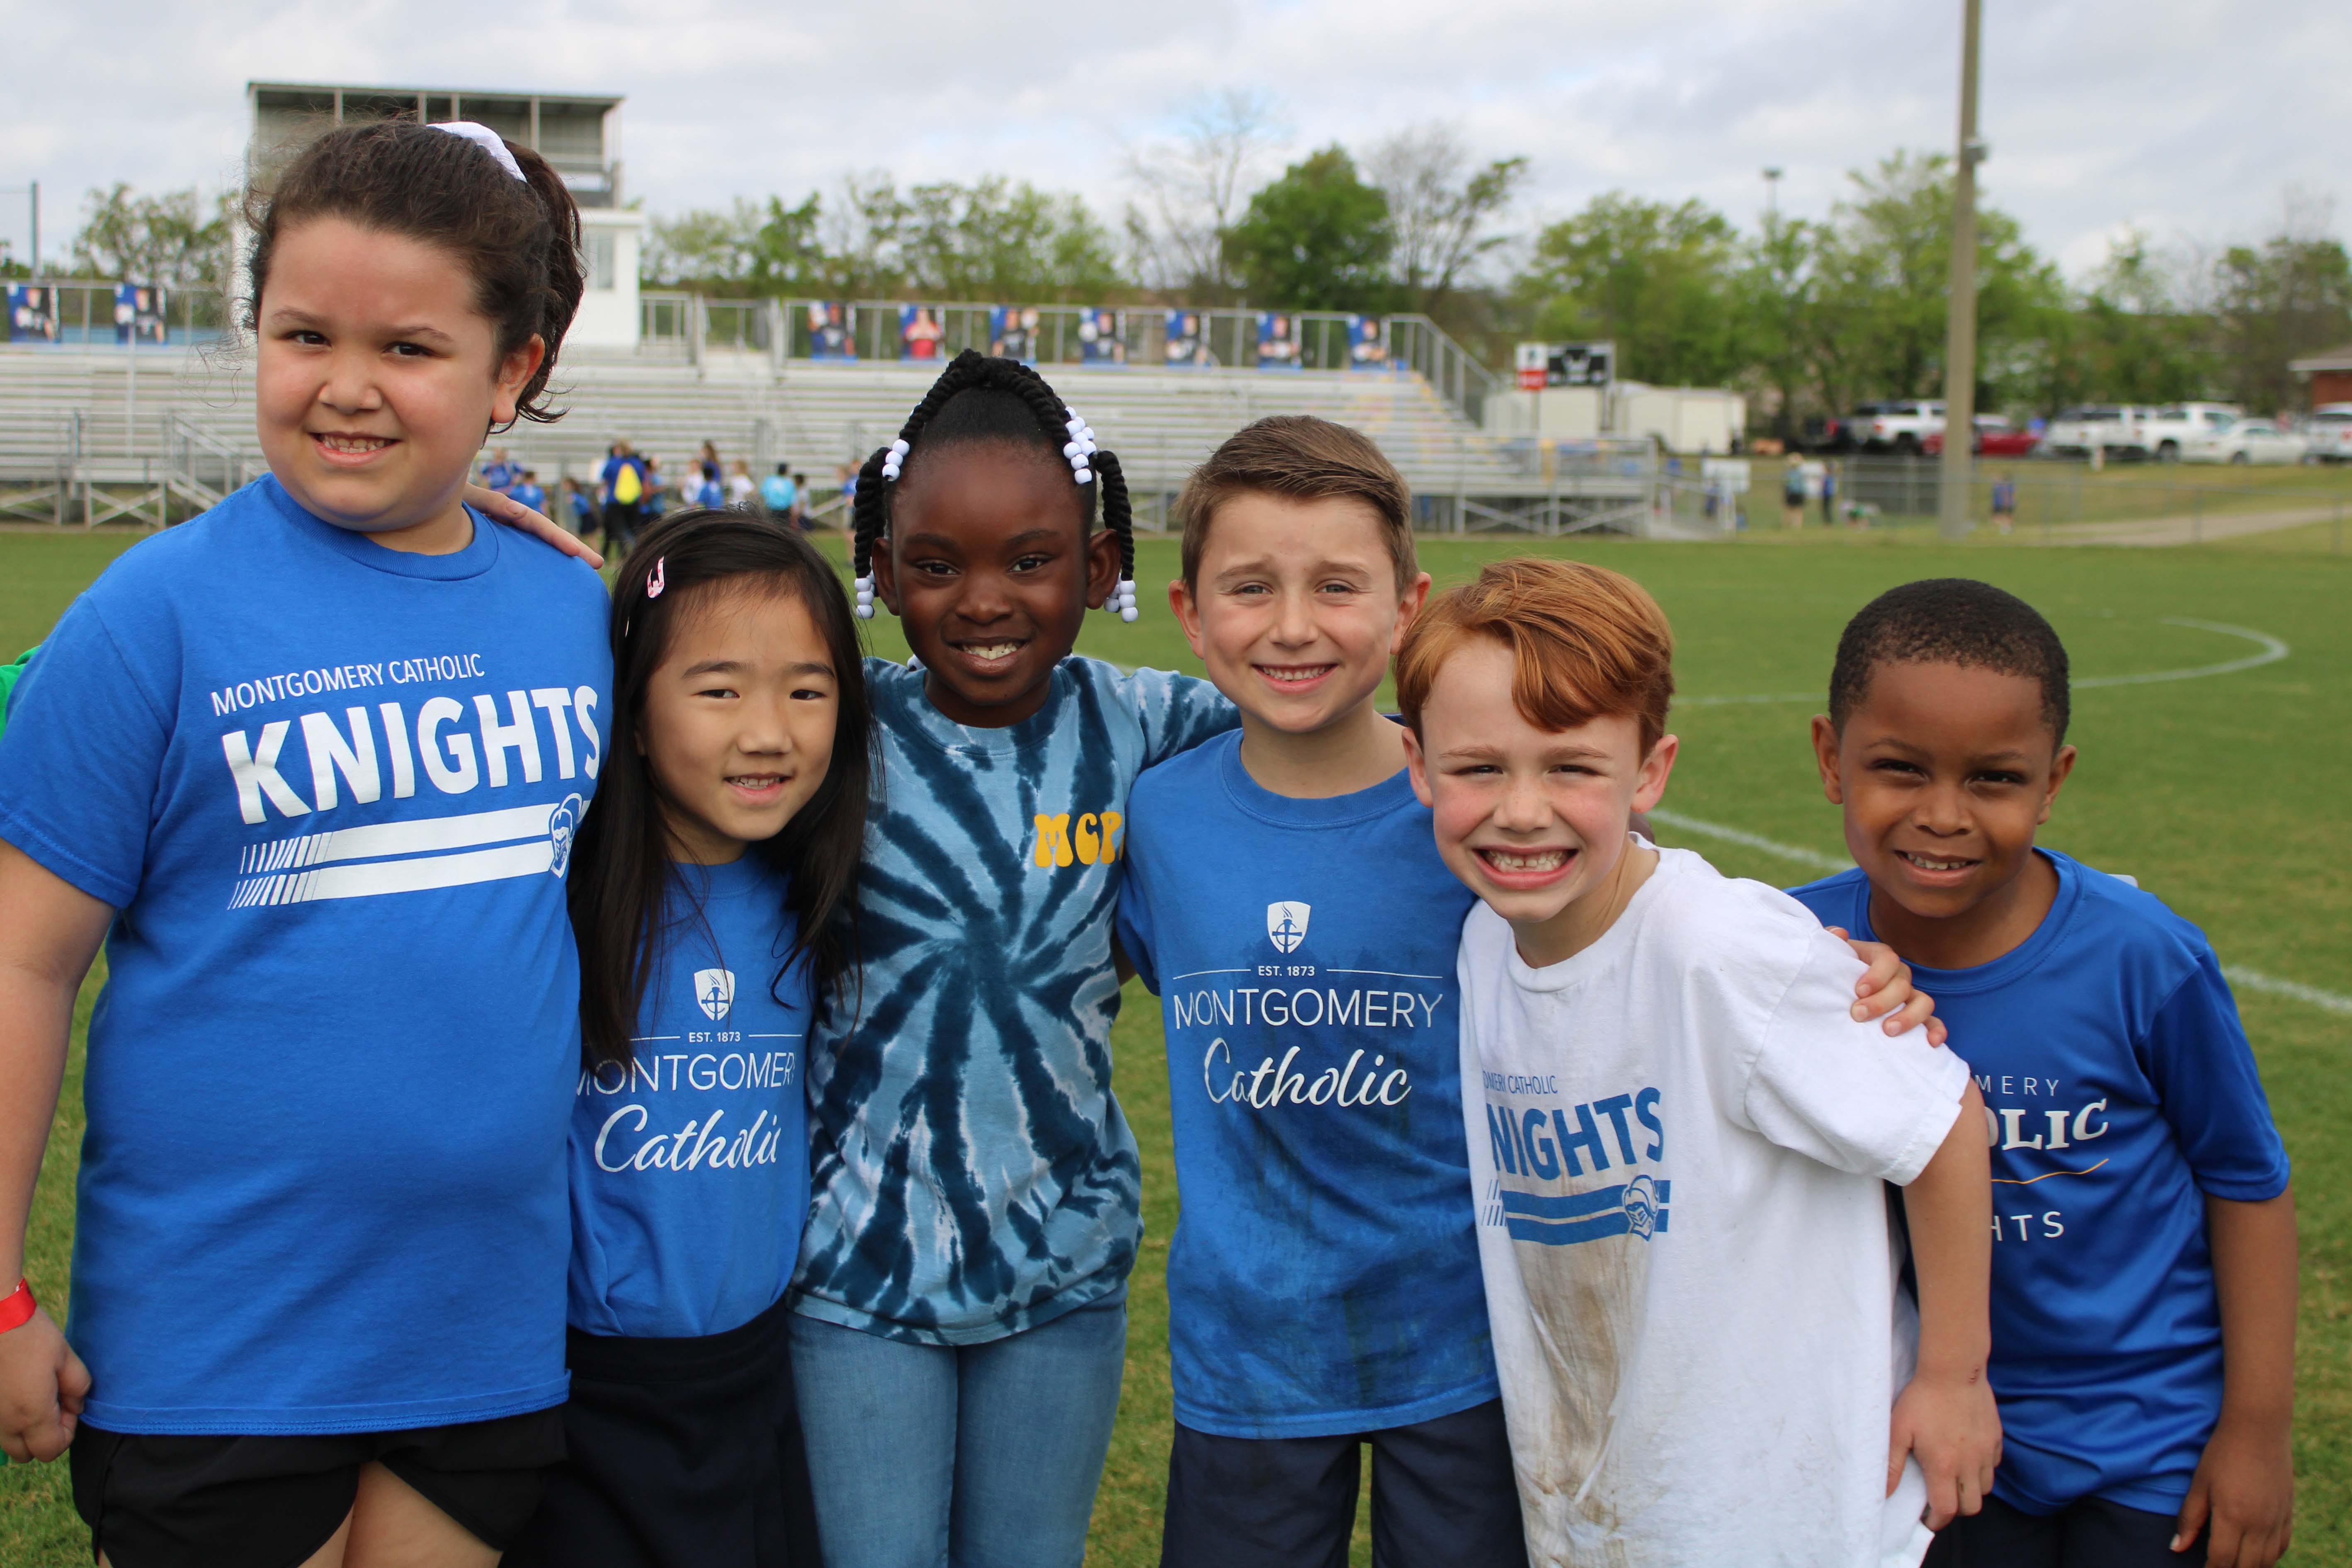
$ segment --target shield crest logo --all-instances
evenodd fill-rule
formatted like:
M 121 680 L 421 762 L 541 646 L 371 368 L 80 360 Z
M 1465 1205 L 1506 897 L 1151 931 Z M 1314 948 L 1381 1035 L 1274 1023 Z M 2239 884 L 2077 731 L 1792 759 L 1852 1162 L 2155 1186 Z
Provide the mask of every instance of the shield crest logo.
M 696 999 L 702 1011 L 713 1021 L 723 1021 L 730 1012 L 736 982 L 732 972 L 723 969 L 708 969 L 696 972 L 693 977 Z
M 1304 902 L 1284 901 L 1268 904 L 1266 913 L 1267 936 L 1278 952 L 1287 954 L 1297 950 L 1306 938 L 1312 907 Z

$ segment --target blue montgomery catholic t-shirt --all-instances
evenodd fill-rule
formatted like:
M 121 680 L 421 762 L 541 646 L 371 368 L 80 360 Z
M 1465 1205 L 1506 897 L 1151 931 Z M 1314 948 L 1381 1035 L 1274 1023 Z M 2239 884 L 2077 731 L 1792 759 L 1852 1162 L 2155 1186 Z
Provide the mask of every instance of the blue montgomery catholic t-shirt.
M 1181 1211 L 1168 1265 L 1176 1419 L 1210 1435 L 1259 1438 L 1330 1436 L 1400 1426 L 1455 1413 L 1499 1397 L 1477 1250 L 1461 1093 L 1456 949 L 1472 897 L 1436 855 L 1429 816 L 1402 772 L 1368 791 L 1326 799 L 1286 798 L 1260 787 L 1242 765 L 1238 734 L 1223 735 L 1146 773 L 1132 793 L 1128 871 L 1118 912 L 1121 942 L 1147 985 L 1162 997 Z
M 704 1336 L 738 1327 L 774 1304 L 790 1281 L 808 1207 L 809 1169 L 803 1067 L 810 1011 L 805 963 L 796 961 L 779 984 L 779 971 L 798 927 L 783 902 L 787 880 L 752 851 L 724 866 L 672 865 L 657 958 L 647 981 L 630 1064 L 602 1063 L 582 1071 L 575 1091 L 570 1149 L 572 1230 L 570 1322 L 593 1334 L 656 1337 Z
M 1140 1233 L 1138 1146 L 1112 1092 L 1108 1033 L 1119 999 L 1110 945 L 1134 780 L 1144 769 L 1237 722 L 1234 708 L 1202 679 L 1072 657 L 1056 666 L 1046 703 L 1027 720 L 1003 729 L 968 729 L 944 717 L 925 699 L 921 669 L 871 658 L 864 666 L 882 748 L 857 897 L 863 995 L 853 1013 L 830 1006 L 814 1027 L 810 1066 L 814 1195 L 793 1310 L 904 1342 L 985 1343 L 1113 1296 L 1124 1287 Z
M 2168 1515 L 2183 1500 L 2218 1416 L 2222 1389 L 2221 1342 L 2202 1196 L 2261 1202 L 2285 1189 L 2289 1170 L 2233 1001 L 2205 937 L 2151 894 L 2045 849 L 2061 884 L 2052 909 L 2028 941 L 1993 963 L 1959 972 L 1914 966 L 1914 982 L 1933 997 L 1986 1102 L 1995 1187 L 1991 1377 L 2005 1429 L 1995 1494 L 2024 1510 L 2047 1514 L 2087 1495 Z M 1859 868 L 1791 891 L 1822 921 L 1872 940 L 1868 882 Z
M 572 837 L 600 770 L 610 676 L 603 584 L 584 564 L 477 518 L 468 547 L 439 557 L 394 552 L 311 517 L 266 477 L 198 519 L 129 550 L 68 610 L 16 692 L 0 753 L 0 837 L 119 912 L 108 940 L 109 975 L 89 1030 L 69 1337 L 93 1373 L 87 1419 L 103 1429 L 162 1435 L 366 1431 L 475 1420 L 545 1407 L 563 1399 L 564 1138 L 579 1063 L 577 963 L 563 893 Z

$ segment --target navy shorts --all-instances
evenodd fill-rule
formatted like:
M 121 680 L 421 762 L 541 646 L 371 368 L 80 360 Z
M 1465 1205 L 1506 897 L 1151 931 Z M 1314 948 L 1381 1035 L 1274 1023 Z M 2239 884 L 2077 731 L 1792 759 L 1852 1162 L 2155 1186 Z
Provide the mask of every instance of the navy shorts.
M 790 1372 L 784 1304 L 781 1300 L 751 1321 L 716 1335 L 684 1338 L 629 1338 L 569 1331 L 570 1400 L 562 1409 L 568 1456 L 548 1475 L 541 1510 L 506 1552 L 505 1568 L 818 1568 L 814 1513 Z
M 1959 1517 L 1937 1535 L 1921 1568 L 2184 1568 L 2205 1563 L 2204 1535 L 2189 1552 L 2176 1554 L 2169 1549 L 2178 1516 L 2133 1508 L 2095 1497 L 2084 1499 L 2053 1514 L 2036 1516 L 1994 1498 L 1987 1498 L 1979 1514 Z
M 1177 1424 L 1171 1451 L 1161 1568 L 1346 1568 L 1359 1497 L 1361 1444 L 1373 1449 L 1370 1516 L 1374 1568 L 1525 1568 L 1528 1557 L 1501 1402 L 1496 1399 L 1458 1413 L 1394 1428 L 1328 1437 L 1252 1438 L 1212 1436 Z

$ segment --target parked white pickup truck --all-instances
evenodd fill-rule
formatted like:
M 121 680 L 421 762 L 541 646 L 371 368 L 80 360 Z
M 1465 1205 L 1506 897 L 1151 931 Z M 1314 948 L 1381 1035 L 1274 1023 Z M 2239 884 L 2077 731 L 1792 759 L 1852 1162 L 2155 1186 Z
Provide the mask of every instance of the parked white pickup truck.
M 2144 454 L 2146 447 L 2136 447 L 2137 427 L 2156 413 L 2155 408 L 2137 405 L 2100 405 L 2069 409 L 2052 421 L 2044 434 L 2042 450 L 2050 455 L 2087 457 L 2096 450 L 2113 458 L 2136 449 Z
M 2304 427 L 2309 460 L 2326 463 L 2352 462 L 2352 402 L 2319 405 L 2308 417 Z
M 2189 402 L 2159 408 L 2130 428 L 2122 456 L 2152 457 L 2163 462 L 2179 461 L 2191 443 L 2203 443 L 2219 435 L 2243 416 L 2237 405 L 2200 402 Z
M 1945 405 L 1939 400 L 1899 400 L 1862 405 L 1846 422 L 1846 429 L 1854 445 L 1864 451 L 1912 456 L 1920 453 L 1930 432 L 1942 432 L 1946 420 Z

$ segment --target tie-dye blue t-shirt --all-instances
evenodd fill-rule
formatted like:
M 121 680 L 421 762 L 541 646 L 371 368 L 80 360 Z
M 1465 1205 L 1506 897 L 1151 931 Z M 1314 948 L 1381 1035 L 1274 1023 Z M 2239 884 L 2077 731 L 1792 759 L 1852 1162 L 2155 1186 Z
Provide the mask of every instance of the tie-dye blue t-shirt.
M 1124 1285 L 1140 1235 L 1138 1148 L 1112 1092 L 1108 1032 L 1119 999 L 1111 951 L 1129 787 L 1142 771 L 1237 723 L 1235 710 L 1205 680 L 1072 657 L 1057 666 L 1045 706 L 1018 725 L 970 729 L 943 717 L 924 697 L 921 669 L 871 658 L 865 665 L 883 754 L 856 905 L 862 983 L 814 1025 L 810 1058 L 813 1199 L 795 1287 L 796 1311 L 890 1338 L 929 1344 L 985 1343 L 1112 1295 Z

